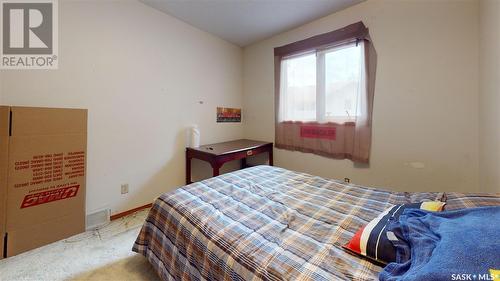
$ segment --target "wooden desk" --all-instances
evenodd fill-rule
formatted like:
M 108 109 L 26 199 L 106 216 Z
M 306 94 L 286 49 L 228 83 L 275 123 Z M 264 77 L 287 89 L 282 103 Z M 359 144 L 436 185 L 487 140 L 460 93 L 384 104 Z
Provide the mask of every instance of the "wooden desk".
M 241 168 L 246 168 L 246 158 L 253 155 L 267 152 L 269 156 L 269 164 L 273 166 L 273 143 L 243 139 L 238 140 L 213 144 L 205 145 L 196 148 L 186 147 L 186 184 L 191 184 L 191 159 L 195 158 L 209 162 L 213 169 L 213 175 L 214 177 L 219 175 L 219 170 L 224 163 L 234 160 L 241 159 Z

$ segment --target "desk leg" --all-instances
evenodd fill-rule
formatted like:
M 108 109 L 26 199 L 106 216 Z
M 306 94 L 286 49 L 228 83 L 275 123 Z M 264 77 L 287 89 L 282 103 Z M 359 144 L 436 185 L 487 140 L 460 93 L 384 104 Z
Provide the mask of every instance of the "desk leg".
M 243 169 L 247 168 L 247 163 L 246 158 L 242 158 L 241 161 L 241 163 L 240 168 Z
M 191 180 L 191 157 L 189 157 L 187 151 L 186 154 L 186 185 L 192 183 Z
M 273 166 L 273 149 L 271 146 L 271 149 L 269 151 L 269 165 L 272 166 Z
M 222 164 L 216 162 L 212 162 L 211 165 L 213 169 L 213 177 L 219 176 L 220 172 L 220 167 L 221 169 Z

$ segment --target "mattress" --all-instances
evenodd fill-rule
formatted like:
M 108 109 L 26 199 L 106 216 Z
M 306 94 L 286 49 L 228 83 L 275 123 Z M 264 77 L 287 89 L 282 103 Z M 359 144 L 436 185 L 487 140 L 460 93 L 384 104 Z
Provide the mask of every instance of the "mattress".
M 448 201 L 448 209 L 494 205 L 500 205 L 499 195 L 426 192 L 422 193 L 395 192 L 360 186 L 269 166 L 257 166 L 226 174 L 182 187 L 172 192 L 164 194 L 155 201 L 134 245 L 132 250 L 145 256 L 163 280 L 376 280 L 381 267 L 347 252 L 342 248 L 360 227 L 366 224 L 384 210 L 395 204 L 434 200 Z

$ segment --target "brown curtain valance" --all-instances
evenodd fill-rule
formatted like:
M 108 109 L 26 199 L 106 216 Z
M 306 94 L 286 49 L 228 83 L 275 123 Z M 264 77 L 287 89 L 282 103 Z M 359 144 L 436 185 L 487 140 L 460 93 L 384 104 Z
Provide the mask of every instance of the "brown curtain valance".
M 377 54 L 370 38 L 368 29 L 361 21 L 343 28 L 286 45 L 274 49 L 275 62 L 275 144 L 277 148 L 310 153 L 337 159 L 350 159 L 355 162 L 364 163 L 369 163 L 371 145 L 373 101 L 374 97 Z M 295 120 L 280 120 L 280 95 L 281 63 L 285 58 L 304 53 L 315 52 L 328 48 L 356 42 L 356 46 L 362 40 L 363 58 L 362 80 L 358 97 L 360 112 L 359 116 L 344 122 L 303 122 Z
M 274 48 L 274 55 L 280 57 L 288 56 L 313 50 L 332 45 L 338 45 L 355 40 L 369 40 L 369 32 L 367 27 L 362 22 L 358 22 L 340 29 L 315 36 L 279 47 Z

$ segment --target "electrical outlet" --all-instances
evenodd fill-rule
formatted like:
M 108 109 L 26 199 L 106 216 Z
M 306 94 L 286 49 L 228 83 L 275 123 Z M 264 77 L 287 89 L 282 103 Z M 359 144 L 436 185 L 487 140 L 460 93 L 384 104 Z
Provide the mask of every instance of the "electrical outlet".
M 129 191 L 129 185 L 127 184 L 122 184 L 121 187 L 121 194 L 127 194 Z

